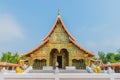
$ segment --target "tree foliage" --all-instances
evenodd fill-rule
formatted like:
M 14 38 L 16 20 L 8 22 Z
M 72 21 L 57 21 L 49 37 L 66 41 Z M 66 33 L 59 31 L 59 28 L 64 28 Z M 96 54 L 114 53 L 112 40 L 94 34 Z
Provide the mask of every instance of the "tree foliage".
M 101 51 L 98 52 L 99 59 L 98 57 L 98 59 L 103 61 L 104 64 L 109 63 L 107 62 L 113 63 L 120 62 L 120 48 L 119 50 L 118 48 L 117 53 L 110 52 L 106 53 L 105 53 Z
M 115 55 L 115 60 L 119 62 L 120 62 L 120 53 L 119 53 Z
M 6 62 L 11 63 L 18 64 L 20 60 L 25 60 L 25 58 L 24 57 L 19 55 L 18 53 L 13 54 L 10 52 L 6 52 L 8 53 L 2 53 L 2 57 L 0 59 L 1 62 Z
M 103 63 L 107 63 L 106 54 L 104 52 L 100 51 L 98 53 L 99 58 L 98 59 L 103 61 Z

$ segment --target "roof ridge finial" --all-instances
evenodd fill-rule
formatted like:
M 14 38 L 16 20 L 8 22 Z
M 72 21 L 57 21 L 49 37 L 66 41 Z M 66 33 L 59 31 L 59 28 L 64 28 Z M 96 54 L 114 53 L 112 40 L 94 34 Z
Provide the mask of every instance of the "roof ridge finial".
M 60 16 L 60 9 L 58 7 L 58 16 Z

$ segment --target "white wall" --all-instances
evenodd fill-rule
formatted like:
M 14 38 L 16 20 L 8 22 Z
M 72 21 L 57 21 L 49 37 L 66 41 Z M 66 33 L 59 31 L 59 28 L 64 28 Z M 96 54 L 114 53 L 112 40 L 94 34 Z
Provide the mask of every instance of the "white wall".
M 120 80 L 120 73 L 108 74 L 100 73 L 102 74 L 88 73 L 56 73 L 58 74 L 50 73 L 32 73 L 18 74 L 13 73 L 11 74 L 4 74 L 4 80 Z

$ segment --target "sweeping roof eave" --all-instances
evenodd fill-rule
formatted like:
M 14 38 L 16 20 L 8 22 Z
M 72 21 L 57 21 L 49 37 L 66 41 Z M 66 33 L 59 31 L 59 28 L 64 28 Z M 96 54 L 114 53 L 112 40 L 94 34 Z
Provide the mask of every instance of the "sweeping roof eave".
M 74 41 L 69 38 L 71 42 L 75 45 L 81 50 L 90 55 L 93 57 L 96 57 L 94 56 L 96 55 L 91 52 L 89 52 L 80 46 Z
M 25 56 L 24 57 L 34 52 L 44 45 L 48 40 L 47 38 L 47 40 L 42 42 L 39 46 L 29 52 L 26 53 L 21 56 Z

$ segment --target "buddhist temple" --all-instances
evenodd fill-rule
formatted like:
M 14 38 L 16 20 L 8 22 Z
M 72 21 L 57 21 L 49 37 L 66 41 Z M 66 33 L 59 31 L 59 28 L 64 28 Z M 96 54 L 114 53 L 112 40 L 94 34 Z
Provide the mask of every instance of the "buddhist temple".
M 60 11 L 58 11 L 58 15 L 54 24 L 52 28 L 46 37 L 45 37 L 40 45 L 31 51 L 27 53 L 23 54 L 23 56 L 27 58 L 28 61 L 28 65 L 30 65 L 34 68 L 32 69 L 42 69 L 44 65 L 45 66 L 52 66 L 54 70 L 55 69 L 55 65 L 56 63 L 60 64 L 57 66 L 61 69 L 65 69 L 67 65 L 68 66 L 75 66 L 77 70 L 78 69 L 85 69 L 85 67 L 90 65 L 91 58 L 92 59 L 95 55 L 93 53 L 89 52 L 76 43 L 76 42 L 75 38 L 71 35 L 65 26 L 60 15 Z
M 95 56 L 96 55 L 90 52 L 89 52 L 83 48 L 79 45 L 77 43 L 75 39 L 69 32 L 63 23 L 60 15 L 60 11 L 58 11 L 58 15 L 54 24 L 52 28 L 48 34 L 43 40 L 40 45 L 39 45 L 35 48 L 29 52 L 26 53 L 21 56 L 25 56 L 25 60 L 21 60 L 16 64 L 5 62 L 0 62 L 0 80 L 120 80 L 120 63 L 111 63 L 109 62 L 106 64 L 103 63 L 102 60 L 94 59 Z

